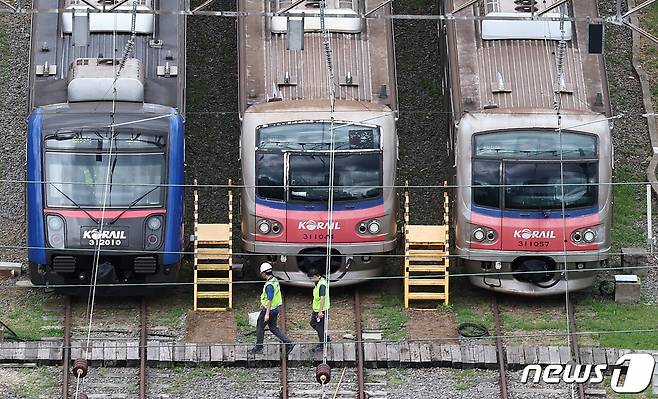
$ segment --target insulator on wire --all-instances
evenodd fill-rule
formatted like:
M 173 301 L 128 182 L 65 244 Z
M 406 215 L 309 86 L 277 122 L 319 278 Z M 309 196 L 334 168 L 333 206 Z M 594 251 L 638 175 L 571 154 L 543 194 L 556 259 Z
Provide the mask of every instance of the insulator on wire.
M 325 363 L 320 363 L 316 368 L 316 379 L 318 383 L 323 384 L 328 384 L 331 379 L 331 369 L 329 365 Z
M 83 378 L 87 375 L 88 369 L 88 363 L 86 359 L 76 359 L 74 362 L 72 370 L 72 374 L 77 377 L 79 378 Z
M 78 393 L 77 398 L 73 398 L 76 399 L 88 399 L 88 396 L 84 393 Z

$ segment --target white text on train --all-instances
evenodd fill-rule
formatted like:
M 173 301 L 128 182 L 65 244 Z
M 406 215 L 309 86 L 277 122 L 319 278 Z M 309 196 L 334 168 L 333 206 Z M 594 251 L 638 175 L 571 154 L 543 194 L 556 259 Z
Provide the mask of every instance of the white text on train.
M 333 222 L 329 224 L 328 222 L 318 222 L 311 220 L 303 221 L 298 223 L 298 229 L 303 230 L 307 230 L 311 231 L 316 230 L 323 230 L 327 229 L 336 230 L 340 230 L 339 222 Z
M 513 238 L 532 239 L 556 239 L 555 232 L 551 230 L 537 230 L 523 229 L 521 230 L 515 230 L 513 234 Z

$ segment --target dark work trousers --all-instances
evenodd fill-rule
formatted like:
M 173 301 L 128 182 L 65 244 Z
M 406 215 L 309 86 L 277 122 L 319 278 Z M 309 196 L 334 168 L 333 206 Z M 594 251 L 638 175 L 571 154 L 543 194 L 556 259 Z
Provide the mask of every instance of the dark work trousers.
M 310 321 L 310 325 L 317 333 L 320 344 L 324 342 L 324 335 L 325 321 L 328 313 L 324 312 L 324 317 L 318 321 L 317 317 L 319 312 L 312 312 Z M 330 338 L 327 335 L 327 341 L 330 342 Z
M 256 349 L 262 349 L 263 345 L 265 326 L 267 324 L 271 333 L 277 337 L 281 342 L 286 343 L 290 343 L 290 340 L 288 338 L 277 326 L 278 310 L 273 312 L 273 309 L 270 310 L 269 320 L 266 324 L 265 319 L 266 308 L 261 308 L 261 309 L 257 323 L 257 334 Z

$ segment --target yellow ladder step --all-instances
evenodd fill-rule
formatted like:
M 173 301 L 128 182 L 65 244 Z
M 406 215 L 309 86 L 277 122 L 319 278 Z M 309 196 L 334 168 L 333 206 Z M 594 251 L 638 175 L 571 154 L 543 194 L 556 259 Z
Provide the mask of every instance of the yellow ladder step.
M 197 254 L 200 255 L 207 255 L 222 256 L 226 256 L 230 253 L 230 249 L 228 248 L 203 247 L 199 247 L 197 250 Z
M 201 277 L 197 278 L 197 283 L 200 284 L 228 284 L 229 282 L 229 278 L 225 277 L 224 278 L 206 277 Z
M 411 300 L 444 300 L 445 298 L 445 293 L 441 293 L 415 292 L 409 292 L 408 295 L 408 299 Z
M 407 282 L 408 285 L 413 286 L 444 286 L 445 284 L 445 279 L 441 278 L 409 278 Z
M 443 225 L 406 225 L 406 239 L 411 243 L 423 243 L 430 244 L 445 243 L 447 226 Z
M 409 264 L 406 268 L 408 272 L 446 272 L 446 266 L 439 264 Z
M 229 269 L 229 265 L 227 264 L 197 264 L 196 269 L 199 271 L 228 271 Z
M 216 312 L 223 312 L 228 310 L 228 308 L 224 307 L 197 307 L 197 311 Z
M 408 256 L 413 258 L 416 257 L 420 257 L 418 258 L 424 257 L 435 258 L 444 257 L 446 254 L 446 252 L 441 250 L 427 249 L 409 249 L 407 253 Z
M 215 243 L 228 242 L 230 235 L 230 224 L 197 224 L 197 238 L 198 242 L 208 242 Z
M 225 291 L 198 291 L 197 294 L 197 298 L 206 299 L 228 299 L 229 297 L 229 292 Z

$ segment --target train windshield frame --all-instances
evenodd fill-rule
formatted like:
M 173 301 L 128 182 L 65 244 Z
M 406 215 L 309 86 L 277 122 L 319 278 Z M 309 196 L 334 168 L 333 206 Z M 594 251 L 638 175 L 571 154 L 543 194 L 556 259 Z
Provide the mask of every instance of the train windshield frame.
M 331 140 L 329 122 L 295 122 L 263 126 L 257 130 L 257 143 L 255 164 L 256 178 L 256 196 L 264 199 L 289 202 L 327 202 L 329 195 L 328 190 Z M 378 126 L 357 124 L 349 122 L 336 122 L 334 138 L 334 201 L 358 201 L 376 198 L 382 196 L 383 174 L 383 153 L 381 147 L 380 131 Z
M 596 205 L 598 198 L 598 138 L 593 134 L 577 132 L 563 132 L 561 137 L 555 131 L 524 131 L 487 132 L 476 134 L 473 139 L 472 186 L 472 201 L 474 205 L 497 209 L 524 211 L 535 211 L 568 210 L 588 208 Z
M 45 180 L 44 193 L 46 208 L 101 208 L 104 200 L 108 209 L 143 208 L 159 208 L 164 206 L 166 193 L 164 187 L 167 178 L 166 161 L 166 133 L 126 131 L 110 133 L 106 130 L 49 132 L 44 135 L 43 167 Z M 110 158 L 110 142 L 112 146 Z

